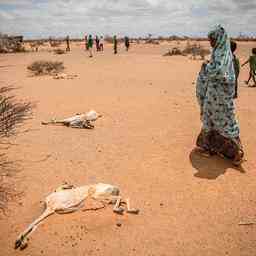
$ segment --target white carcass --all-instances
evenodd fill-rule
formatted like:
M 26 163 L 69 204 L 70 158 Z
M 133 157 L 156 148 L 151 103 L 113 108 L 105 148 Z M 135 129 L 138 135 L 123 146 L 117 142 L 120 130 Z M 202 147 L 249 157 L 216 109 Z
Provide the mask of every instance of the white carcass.
M 124 203 L 121 196 L 120 196 L 120 189 L 116 186 L 108 184 L 98 183 L 98 184 L 76 187 L 67 184 L 63 185 L 54 192 L 47 196 L 44 202 L 45 204 L 45 209 L 43 213 L 20 234 L 15 242 L 15 249 L 19 248 L 24 249 L 27 245 L 27 241 L 28 236 L 32 233 L 43 220 L 49 216 L 55 213 L 61 214 L 66 213 L 71 213 L 76 211 L 80 209 L 86 205 L 86 199 L 90 198 L 99 202 L 103 205 L 99 208 L 104 208 L 107 203 L 114 203 L 113 212 L 121 214 L 126 210 L 120 204 L 125 203 L 127 207 L 126 212 L 129 213 L 138 214 L 140 210 L 130 208 L 130 203 L 128 198 Z
M 55 119 L 50 120 L 52 121 L 44 122 L 40 122 L 44 125 L 55 124 L 61 124 L 69 127 L 76 128 L 85 128 L 90 129 L 94 128 L 94 125 L 91 123 L 94 122 L 99 118 L 103 116 L 99 114 L 94 110 L 89 110 L 91 111 L 81 114 L 77 114 L 71 117 L 64 119 L 59 120 Z

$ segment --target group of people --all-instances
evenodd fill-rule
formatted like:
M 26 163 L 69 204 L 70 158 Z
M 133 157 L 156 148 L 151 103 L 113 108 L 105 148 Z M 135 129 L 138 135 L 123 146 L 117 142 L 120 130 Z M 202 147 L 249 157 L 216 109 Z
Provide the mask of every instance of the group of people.
M 238 122 L 235 115 L 234 99 L 238 97 L 238 78 L 240 70 L 240 65 L 239 60 L 235 54 L 237 46 L 236 42 L 230 40 L 224 28 L 220 24 L 207 34 L 212 48 L 212 52 L 210 61 L 203 63 L 197 79 L 196 88 L 196 94 L 200 110 L 200 119 L 202 123 L 201 131 L 197 138 L 196 144 L 197 146 L 196 151 L 205 156 L 217 155 L 232 160 L 234 165 L 239 166 L 242 162 L 244 157 L 244 153 L 240 137 L 240 131 Z M 255 88 L 256 86 L 256 48 L 252 48 L 252 54 L 246 62 L 242 66 L 249 63 L 250 67 L 250 72 L 247 84 L 253 79 Z M 89 52 L 91 58 L 94 41 L 91 35 L 85 37 L 85 47 Z M 103 51 L 103 37 L 95 37 L 96 51 Z M 114 54 L 117 54 L 117 49 L 118 41 L 116 35 L 113 38 L 113 46 Z M 124 42 L 127 52 L 130 45 L 128 37 L 124 37 Z M 67 37 L 67 49 L 70 49 Z
M 90 36 L 85 36 L 85 48 L 88 52 L 89 50 L 89 57 L 93 57 L 93 48 L 94 42 L 95 40 L 96 50 L 97 51 L 103 51 L 104 49 L 104 39 L 101 35 L 101 37 L 96 36 L 94 41 L 92 35 L 88 35 Z M 113 40 L 113 48 L 114 54 L 117 54 L 118 52 L 118 40 L 116 35 L 114 35 Z M 124 42 L 126 49 L 126 51 L 128 51 L 130 46 L 129 38 L 127 36 L 124 38 Z
M 94 41 L 95 41 L 96 49 L 96 51 L 101 52 L 99 51 L 104 51 L 104 40 L 103 36 L 98 37 L 97 35 L 95 38 L 95 40 L 93 39 L 92 35 L 87 36 L 86 34 L 85 39 L 85 48 L 88 52 L 89 50 L 89 57 L 93 57 L 93 49 Z M 113 40 L 113 50 L 114 54 L 117 54 L 118 52 L 118 40 L 116 35 L 114 35 Z M 129 50 L 130 46 L 130 42 L 129 37 L 125 36 L 124 39 L 124 44 L 127 52 Z M 66 50 L 67 52 L 70 51 L 70 39 L 68 35 L 66 38 Z
M 213 30 L 209 32 L 208 36 L 212 49 L 213 47 L 211 58 L 208 63 L 203 63 L 197 79 L 196 94 L 200 109 L 200 115 L 202 124 L 202 128 L 196 142 L 198 152 L 206 156 L 218 155 L 232 160 L 233 164 L 238 166 L 242 163 L 244 155 L 242 144 L 240 138 L 240 133 L 238 121 L 236 120 L 234 108 L 234 99 L 237 98 L 238 80 L 240 69 L 239 59 L 236 57 L 235 52 L 237 45 L 235 42 L 230 40 L 225 30 L 222 26 L 218 25 Z M 250 65 L 250 72 L 249 79 L 246 81 L 247 85 L 252 77 L 254 82 L 254 86 L 256 86 L 255 80 L 256 72 L 256 48 L 253 48 L 251 57 L 241 66 L 245 66 L 248 62 Z

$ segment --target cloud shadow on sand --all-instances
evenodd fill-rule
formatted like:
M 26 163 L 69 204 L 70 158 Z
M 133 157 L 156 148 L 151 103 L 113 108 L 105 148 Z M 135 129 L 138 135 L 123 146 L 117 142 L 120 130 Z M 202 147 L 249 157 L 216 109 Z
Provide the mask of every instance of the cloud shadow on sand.
M 197 171 L 198 172 L 194 174 L 195 177 L 204 179 L 208 179 L 212 180 L 213 179 L 217 179 L 220 175 L 224 175 L 228 169 L 236 170 L 237 171 L 241 173 L 246 173 L 242 166 L 237 167 L 232 164 L 232 162 L 226 159 L 220 157 L 216 155 L 208 157 L 200 155 L 194 148 L 189 155 L 190 161 L 192 165 Z

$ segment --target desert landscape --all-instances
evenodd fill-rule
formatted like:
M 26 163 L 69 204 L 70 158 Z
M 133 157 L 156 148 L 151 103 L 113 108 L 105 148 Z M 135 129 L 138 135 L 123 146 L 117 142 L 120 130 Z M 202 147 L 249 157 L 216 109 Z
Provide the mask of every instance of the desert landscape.
M 162 42 L 158 44 L 132 43 L 130 49 L 127 53 L 122 43 L 118 45 L 118 55 L 113 55 L 113 45 L 106 42 L 104 52 L 94 52 L 93 58 L 89 58 L 83 42 L 71 42 L 71 51 L 64 54 L 55 54 L 49 45 L 41 46 L 38 51 L 32 51 L 26 42 L 25 47 L 29 52 L 0 54 L 0 76 L 1 86 L 11 85 L 19 88 L 13 92 L 18 99 L 35 103 L 33 114 L 19 129 L 18 135 L 9 139 L 12 145 L 8 150 L 8 160 L 13 161 L 16 171 L 13 176 L 3 178 L 19 194 L 8 203 L 5 213 L 0 215 L 0 255 L 6 256 L 13 255 L 37 256 L 42 255 L 138 255 L 157 256 L 212 255 L 255 256 L 256 240 L 256 211 L 255 180 L 256 160 L 255 156 L 256 130 L 256 89 L 248 87 L 244 82 L 248 77 L 249 66 L 242 68 L 239 80 L 239 96 L 235 101 L 237 118 L 239 120 L 246 161 L 239 167 L 234 167 L 231 162 L 214 155 L 209 158 L 198 155 L 194 151 L 196 138 L 201 128 L 199 109 L 195 93 L 195 82 L 203 60 L 180 55 L 162 56 L 174 47 L 185 49 L 187 42 Z M 117 185 L 121 190 L 123 196 L 131 199 L 132 206 L 140 209 L 139 215 L 115 214 L 110 206 L 94 211 L 80 211 L 70 214 L 56 214 L 46 219 L 32 235 L 27 248 L 22 251 L 14 251 L 14 243 L 19 233 L 25 229 L 43 210 L 42 200 L 64 182 L 78 186 L 102 182 Z M 83 113 L 92 109 L 103 115 L 95 123 L 95 129 L 73 129 L 63 126 L 42 126 L 42 121 L 71 116 L 77 113 Z M 27 68 L 32 62 L 41 60 L 63 62 L 65 74 L 69 75 L 71 79 L 54 79 L 49 75 L 32 76 Z M 247 60 L 256 42 L 238 42 L 237 55 L 242 63 Z M 199 43 L 206 49 L 210 49 L 208 40 Z M 65 51 L 65 42 L 59 47 Z M 249 225 L 238 225 L 242 222 Z

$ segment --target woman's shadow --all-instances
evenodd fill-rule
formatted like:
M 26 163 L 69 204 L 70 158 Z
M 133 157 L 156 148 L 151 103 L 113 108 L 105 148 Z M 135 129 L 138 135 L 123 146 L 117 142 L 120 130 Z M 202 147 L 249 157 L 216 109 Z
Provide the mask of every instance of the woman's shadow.
M 193 149 L 189 155 L 190 161 L 192 165 L 197 171 L 198 172 L 194 174 L 195 177 L 205 179 L 217 179 L 220 175 L 224 175 L 226 173 L 227 169 L 232 169 L 240 172 L 241 173 L 245 173 L 245 169 L 241 166 L 237 166 L 239 167 L 234 166 L 231 161 L 228 160 L 220 157 L 216 155 L 207 157 L 199 154 L 197 150 Z

